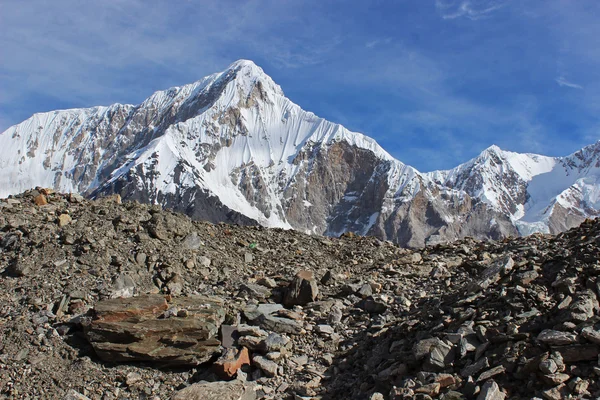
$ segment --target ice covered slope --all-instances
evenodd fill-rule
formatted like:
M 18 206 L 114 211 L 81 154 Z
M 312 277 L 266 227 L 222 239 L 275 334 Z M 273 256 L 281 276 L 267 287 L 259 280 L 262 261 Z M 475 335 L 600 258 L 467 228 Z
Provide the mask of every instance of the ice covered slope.
M 38 186 L 79 192 L 89 196 L 118 193 L 124 198 L 157 204 L 184 212 L 197 219 L 300 229 L 309 232 L 337 235 L 346 232 L 374 235 L 406 245 L 415 246 L 467 236 L 497 238 L 535 230 L 560 230 L 586 215 L 596 215 L 596 171 L 589 167 L 597 152 L 591 148 L 564 159 L 506 152 L 492 146 L 478 157 L 452 170 L 423 174 L 393 158 L 372 139 L 307 112 L 286 98 L 281 88 L 253 62 L 241 59 L 222 71 L 191 84 L 156 92 L 141 104 L 67 110 L 38 114 L 0 134 L 0 197 Z M 545 174 L 559 174 L 561 178 L 551 178 L 552 188 L 543 181 Z
M 486 149 L 477 157 L 451 170 L 434 172 L 427 175 L 436 182 L 442 185 L 464 191 L 472 197 L 480 200 L 496 210 L 510 216 L 522 235 L 540 231 L 556 233 L 577 225 L 586 218 L 597 216 L 600 204 L 599 189 L 600 141 L 566 157 L 550 157 L 533 154 L 521 154 L 502 150 L 496 146 Z

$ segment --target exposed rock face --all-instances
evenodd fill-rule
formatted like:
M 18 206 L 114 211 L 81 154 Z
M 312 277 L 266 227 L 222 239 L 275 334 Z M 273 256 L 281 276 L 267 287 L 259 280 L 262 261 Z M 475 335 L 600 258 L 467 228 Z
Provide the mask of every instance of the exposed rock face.
M 116 105 L 38 114 L 0 134 L 0 147 L 8 150 L 0 154 L 0 197 L 39 186 L 50 187 L 66 192 L 76 192 L 95 198 L 110 194 L 179 211 L 199 220 L 297 229 L 301 231 L 334 236 L 349 232 L 392 240 L 404 246 L 418 247 L 467 237 L 495 239 L 540 231 L 556 233 L 578 225 L 586 218 L 599 215 L 596 195 L 600 180 L 600 142 L 567 157 L 557 158 L 507 152 L 492 146 L 477 157 L 451 170 L 422 173 L 393 158 L 370 138 L 306 112 L 286 98 L 278 85 L 251 61 L 239 60 L 223 71 L 191 84 L 155 93 L 139 105 Z
M 93 346 L 96 353 L 101 359 L 110 362 L 145 361 L 172 366 L 197 365 L 207 361 L 219 350 L 220 342 L 217 338 L 218 330 L 224 318 L 223 302 L 218 299 L 199 296 L 177 298 L 158 295 L 146 295 L 138 297 L 112 299 L 99 302 L 94 306 L 94 318 L 86 329 L 86 337 Z

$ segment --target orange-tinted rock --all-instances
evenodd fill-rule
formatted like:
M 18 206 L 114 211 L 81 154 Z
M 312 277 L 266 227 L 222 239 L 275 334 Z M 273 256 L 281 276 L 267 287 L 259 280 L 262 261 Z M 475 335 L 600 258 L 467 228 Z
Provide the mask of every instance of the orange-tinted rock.
M 228 379 L 234 377 L 239 369 L 244 365 L 250 365 L 249 353 L 247 348 L 244 347 L 240 350 L 232 348 L 227 349 L 220 359 L 215 362 L 213 366 L 215 373 L 224 379 Z
M 40 193 L 40 194 L 35 197 L 34 200 L 34 202 L 37 206 L 41 206 L 49 204 L 48 203 L 45 195 Z

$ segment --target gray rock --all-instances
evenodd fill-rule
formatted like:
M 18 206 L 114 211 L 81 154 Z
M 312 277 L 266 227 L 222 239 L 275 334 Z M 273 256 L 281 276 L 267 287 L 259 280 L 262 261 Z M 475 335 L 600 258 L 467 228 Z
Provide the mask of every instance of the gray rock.
M 254 365 L 264 372 L 268 377 L 273 377 L 277 375 L 278 369 L 278 365 L 274 362 L 266 358 L 259 355 L 254 355 L 252 358 L 253 365 Z
M 250 321 L 254 321 L 258 319 L 262 315 L 271 315 L 284 308 L 281 304 L 258 304 L 260 305 L 246 307 L 243 311 L 244 316 Z
M 123 273 L 118 276 L 113 283 L 113 287 L 111 297 L 114 298 L 126 298 L 133 297 L 136 292 L 136 283 L 132 277 L 128 274 Z
M 478 382 L 482 382 L 494 376 L 505 373 L 505 368 L 502 364 L 498 366 L 490 369 L 484 372 L 478 377 L 476 381 Z
M 184 248 L 188 250 L 196 250 L 198 249 L 204 244 L 200 238 L 197 232 L 193 232 L 191 233 L 185 237 L 181 243 Z
M 172 400 L 256 400 L 256 393 L 254 384 L 243 382 L 239 380 L 232 380 L 234 381 L 224 382 L 220 381 L 216 382 L 202 382 L 194 384 L 173 394 Z
M 372 295 L 373 293 L 372 287 L 371 285 L 367 283 L 368 284 L 363 284 L 357 292 L 357 295 L 363 298 L 366 298 Z
M 488 288 L 489 286 L 498 282 L 502 276 L 511 271 L 514 266 L 514 260 L 509 256 L 496 260 L 490 267 L 486 268 L 476 280 L 467 285 L 467 291 L 470 293 L 474 293 Z
M 477 396 L 477 400 L 504 400 L 506 396 L 504 392 L 501 391 L 497 383 L 493 380 L 489 380 L 484 384 L 478 397 Z
M 553 374 L 557 372 L 558 367 L 556 363 L 553 359 L 547 359 L 540 362 L 539 367 L 540 371 L 545 374 L 549 374 L 547 375 Z
M 72 389 L 63 397 L 63 400 L 90 400 L 89 397 L 86 396 Z
M 487 357 L 483 357 L 476 362 L 467 366 L 461 370 L 460 375 L 464 378 L 468 378 L 469 376 L 473 376 L 484 369 L 489 367 L 489 362 Z
M 573 344 L 577 342 L 577 335 L 571 333 L 547 329 L 543 331 L 537 336 L 537 340 L 549 345 L 557 346 Z
M 581 335 L 586 339 L 591 342 L 596 344 L 600 344 L 600 332 L 599 330 L 595 330 L 591 327 L 586 327 L 581 331 Z
M 442 341 L 440 341 L 432 347 L 426 364 L 432 367 L 440 369 L 444 369 L 449 366 L 453 363 L 455 357 L 455 353 L 453 347 L 447 344 Z
M 333 328 L 329 325 L 318 325 L 315 327 L 315 331 L 322 334 L 329 335 L 333 334 L 335 332 Z
M 302 325 L 298 322 L 292 319 L 272 316 L 264 314 L 260 316 L 254 321 L 261 327 L 268 330 L 280 333 L 299 334 L 302 330 Z
M 269 298 L 272 294 L 270 290 L 266 287 L 258 284 L 250 283 L 244 283 L 240 289 L 240 293 L 246 293 L 252 298 L 263 300 Z
M 276 351 L 280 351 L 288 345 L 290 341 L 289 339 L 283 336 L 276 333 L 270 333 L 261 343 L 261 347 L 264 352 L 267 353 Z

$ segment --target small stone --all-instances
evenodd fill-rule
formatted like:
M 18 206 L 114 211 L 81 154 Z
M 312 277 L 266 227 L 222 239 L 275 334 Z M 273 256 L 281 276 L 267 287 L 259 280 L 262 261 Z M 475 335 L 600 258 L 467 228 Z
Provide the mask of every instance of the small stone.
M 128 386 L 132 386 L 142 381 L 143 379 L 142 375 L 136 372 L 131 372 L 127 374 L 126 379 L 126 383 Z
M 489 267 L 483 271 L 478 279 L 470 283 L 466 288 L 468 293 L 473 293 L 487 289 L 491 285 L 496 283 L 500 280 L 502 276 L 511 271 L 514 266 L 514 260 L 509 256 L 497 260 Z
M 212 261 L 210 258 L 203 255 L 197 257 L 197 264 L 202 267 L 205 268 L 211 267 L 210 266 Z
M 558 368 L 556 362 L 552 359 L 547 359 L 540 362 L 539 367 L 540 371 L 545 374 L 555 374 Z
M 504 400 L 506 396 L 504 392 L 501 391 L 497 383 L 492 380 L 488 380 L 483 386 L 479 395 L 476 400 Z
M 244 365 L 250 365 L 249 353 L 247 348 L 243 347 L 240 351 L 233 348 L 228 348 L 225 352 L 213 365 L 216 374 L 225 379 L 230 379 L 235 376 L 238 370 Z
M 554 373 L 556 374 L 543 375 L 543 380 L 549 384 L 553 385 L 557 385 L 565 382 L 570 379 L 570 375 L 563 373 Z
M 261 370 L 269 377 L 273 377 L 277 375 L 278 370 L 278 366 L 275 362 L 271 361 L 264 357 L 258 355 L 254 355 L 252 359 L 252 363 Z
M 185 249 L 190 250 L 196 250 L 200 248 L 203 244 L 203 243 L 199 236 L 197 232 L 192 232 L 183 239 L 182 244 Z
M 360 288 L 357 293 L 357 295 L 363 298 L 366 298 L 373 295 L 373 290 L 370 284 L 363 284 Z
M 90 400 L 88 397 L 72 389 L 63 397 L 63 400 Z
M 600 344 L 600 331 L 596 330 L 595 330 L 591 327 L 586 327 L 581 331 L 581 335 L 586 339 L 591 342 L 596 344 Z
M 70 203 L 74 203 L 76 204 L 81 203 L 84 201 L 84 197 L 76 193 L 70 193 L 67 199 Z
M 239 380 L 225 382 L 221 381 L 213 382 L 206 382 L 196 383 L 175 393 L 171 400 L 256 400 L 256 388 L 254 384 L 243 382 Z
M 286 347 L 290 341 L 289 339 L 279 334 L 275 333 L 271 333 L 261 342 L 261 347 L 263 351 L 267 353 L 275 351 L 279 351 Z
M 43 206 L 48 204 L 48 202 L 46 198 L 47 197 L 42 194 L 38 194 L 34 199 L 34 203 L 38 206 Z
M 537 337 L 537 340 L 549 345 L 559 346 L 564 345 L 573 344 L 577 342 L 577 335 L 567 332 L 558 331 L 554 330 L 546 329 L 541 332 Z
M 334 333 L 334 329 L 329 325 L 318 325 L 314 328 L 316 332 L 321 334 L 330 335 Z
M 263 300 L 267 299 L 272 295 L 271 290 L 264 286 L 258 284 L 250 283 L 241 284 L 240 291 L 241 294 L 246 293 L 252 298 Z
M 368 298 L 360 301 L 357 305 L 360 308 L 369 313 L 374 314 L 379 314 L 383 313 L 387 310 L 387 306 L 385 303 L 376 300 L 372 298 Z
M 553 388 L 546 390 L 542 392 L 543 397 L 548 400 L 561 400 L 566 398 L 569 394 L 566 385 L 563 383 Z
M 262 277 L 264 278 L 259 279 L 257 283 L 267 288 L 272 289 L 276 288 L 278 286 L 275 280 L 271 278 L 267 277 Z
M 581 395 L 586 394 L 589 392 L 587 390 L 589 386 L 589 381 L 576 377 L 568 383 L 569 388 L 576 394 L 580 394 Z
M 58 218 L 58 223 L 59 227 L 63 227 L 69 224 L 72 220 L 72 218 L 67 214 L 61 214 Z
M 438 395 L 440 391 L 441 385 L 438 383 L 430 383 L 432 384 L 427 384 L 415 389 L 414 390 L 415 393 L 422 393 L 432 397 L 434 397 Z
M 137 264 L 141 266 L 145 265 L 147 257 L 147 255 L 146 254 L 142 252 L 138 252 L 135 257 L 135 260 Z
M 477 382 L 481 382 L 486 380 L 492 377 L 497 375 L 502 374 L 505 372 L 505 367 L 501 365 L 500 365 L 484 372 L 478 377 Z
M 476 362 L 467 366 L 461 370 L 460 374 L 463 378 L 467 378 L 476 374 L 485 368 L 489 367 L 489 362 L 487 357 L 483 357 Z

